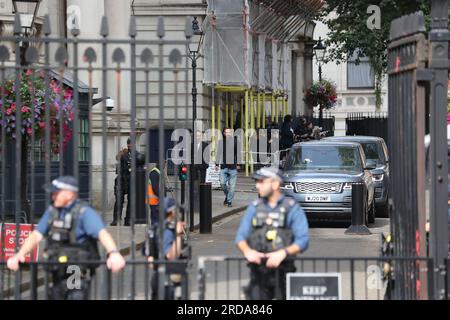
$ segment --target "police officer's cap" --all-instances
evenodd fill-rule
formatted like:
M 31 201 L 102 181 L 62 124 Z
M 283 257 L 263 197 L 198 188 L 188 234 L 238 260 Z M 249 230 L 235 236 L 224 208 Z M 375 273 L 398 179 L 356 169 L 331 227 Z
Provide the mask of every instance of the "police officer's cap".
M 78 192 L 79 189 L 77 180 L 72 176 L 62 176 L 55 179 L 50 183 L 48 183 L 43 186 L 44 190 L 51 193 L 62 190 L 66 190 L 76 192 Z
M 256 172 L 254 174 L 253 178 L 256 180 L 261 180 L 269 178 L 275 179 L 280 181 L 281 183 L 283 180 L 283 178 L 281 172 L 278 168 L 274 167 L 264 167 L 262 168 Z
M 175 200 L 175 199 L 169 197 L 165 197 L 167 198 L 164 198 L 164 210 L 165 214 L 167 214 L 175 210 L 176 210 L 177 204 Z

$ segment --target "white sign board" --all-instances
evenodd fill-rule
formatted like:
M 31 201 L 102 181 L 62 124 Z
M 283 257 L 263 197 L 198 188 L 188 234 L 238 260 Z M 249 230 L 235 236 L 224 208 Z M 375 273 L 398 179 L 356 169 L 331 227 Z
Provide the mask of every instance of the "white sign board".
M 217 168 L 217 171 L 215 164 L 211 163 L 213 164 L 209 164 L 208 169 L 207 167 L 205 182 L 207 183 L 211 183 L 211 187 L 214 189 L 221 188 L 220 179 L 220 168 Z
M 341 273 L 289 273 L 286 275 L 287 279 L 287 288 L 286 286 L 287 294 L 287 300 L 341 300 Z

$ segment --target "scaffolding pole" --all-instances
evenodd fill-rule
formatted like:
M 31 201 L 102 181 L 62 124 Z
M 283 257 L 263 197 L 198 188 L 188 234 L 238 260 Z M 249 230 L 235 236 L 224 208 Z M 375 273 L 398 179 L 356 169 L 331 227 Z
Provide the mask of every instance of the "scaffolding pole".
M 257 121 L 256 125 L 258 129 L 261 128 L 261 96 L 259 91 L 258 90 L 257 97 Z
M 231 124 L 231 128 L 234 129 L 234 112 L 236 105 L 236 99 L 232 99 L 232 107 L 230 111 L 231 111 L 231 115 L 230 120 Z M 232 98 L 232 94 L 230 92 L 230 99 Z
M 263 120 L 262 118 L 263 122 L 262 126 L 265 130 L 266 126 L 266 97 L 265 92 L 263 92 L 262 97 L 262 112 Z
M 248 128 L 248 108 L 249 92 L 247 91 L 245 91 L 245 96 L 244 100 L 245 108 L 245 173 L 247 178 L 249 175 L 249 171 L 248 144 Z
M 229 93 L 225 93 L 225 126 L 228 127 L 229 127 L 229 98 L 228 100 L 229 96 Z
M 273 123 L 275 120 L 275 98 L 272 93 L 270 96 L 271 100 L 271 122 Z

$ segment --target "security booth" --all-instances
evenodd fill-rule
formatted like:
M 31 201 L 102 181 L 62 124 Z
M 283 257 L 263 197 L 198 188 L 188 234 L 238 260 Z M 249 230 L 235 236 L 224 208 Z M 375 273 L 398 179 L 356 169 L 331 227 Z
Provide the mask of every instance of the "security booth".
M 26 167 L 22 164 L 25 160 L 27 170 L 26 179 L 26 200 L 21 202 L 20 223 L 36 222 L 43 214 L 47 205 L 46 193 L 42 187 L 46 182 L 46 162 L 45 155 L 46 149 L 45 138 L 36 141 L 33 147 L 30 141 L 21 144 L 22 152 L 26 154 L 22 159 L 16 159 L 16 140 L 6 139 L 5 152 L 0 158 L 0 176 L 4 174 L 5 187 L 4 191 L 0 182 L 0 203 L 2 203 L 2 198 L 4 194 L 5 213 L 0 212 L 0 221 L 4 216 L 6 221 L 15 219 L 16 209 L 16 184 L 21 182 L 16 180 L 16 163 L 19 162 L 24 169 Z M 90 144 L 89 127 L 89 94 L 94 95 L 99 91 L 96 87 L 89 90 L 88 85 L 78 80 L 75 86 L 73 73 L 68 71 L 63 74 L 50 70 L 47 75 L 51 80 L 55 80 L 65 88 L 78 91 L 78 121 L 70 121 L 68 126 L 72 134 L 58 154 L 51 153 L 50 169 L 49 173 L 51 181 L 61 175 L 77 175 L 79 186 L 79 198 L 86 201 L 90 201 L 89 148 Z M 74 133 L 78 133 L 78 158 L 75 160 L 74 149 Z M 1 172 L 3 158 L 5 162 L 5 173 Z M 74 166 L 78 162 L 78 174 L 74 173 Z M 78 131 L 73 127 L 76 122 L 78 126 Z M 76 108 L 75 101 L 72 108 Z M 74 91 L 73 97 L 77 96 Z M 94 99 L 94 103 L 99 101 Z

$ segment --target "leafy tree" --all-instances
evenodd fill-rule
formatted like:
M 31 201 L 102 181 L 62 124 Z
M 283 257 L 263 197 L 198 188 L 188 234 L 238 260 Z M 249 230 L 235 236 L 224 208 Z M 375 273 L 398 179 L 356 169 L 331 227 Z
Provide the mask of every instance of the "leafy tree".
M 393 19 L 421 10 L 429 17 L 430 7 L 429 1 L 423 0 L 327 0 L 327 3 L 321 12 L 319 20 L 326 24 L 330 31 L 325 42 L 328 48 L 328 54 L 327 59 L 338 63 L 347 61 L 347 56 L 352 55 L 356 52 L 356 63 L 359 63 L 359 58 L 363 57 L 367 57 L 375 75 L 375 84 L 376 106 L 378 110 L 381 105 L 381 88 L 384 77 L 387 71 L 387 50 L 389 39 L 390 24 Z M 379 28 L 368 28 L 368 20 L 374 22 L 371 17 L 373 12 L 367 12 L 370 5 L 377 5 L 380 9 L 380 23 Z M 429 18 L 426 23 L 429 24 Z

